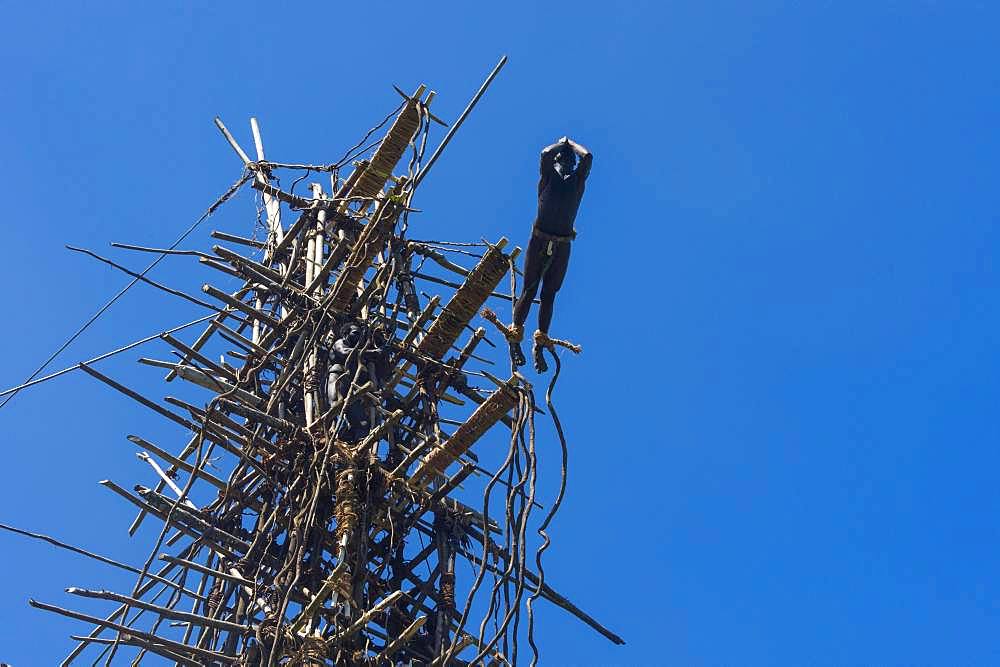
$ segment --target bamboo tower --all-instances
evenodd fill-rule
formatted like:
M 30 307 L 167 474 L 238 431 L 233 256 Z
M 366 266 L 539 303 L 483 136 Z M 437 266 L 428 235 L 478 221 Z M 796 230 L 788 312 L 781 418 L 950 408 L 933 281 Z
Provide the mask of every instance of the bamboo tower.
M 518 372 L 497 372 L 479 346 L 490 338 L 479 313 L 490 302 L 512 301 L 501 283 L 515 278 L 518 252 L 508 241 L 453 243 L 412 240 L 412 200 L 418 186 L 506 60 L 498 65 L 428 160 L 424 158 L 434 93 L 421 84 L 386 121 L 335 164 L 307 165 L 267 161 L 257 121 L 251 119 L 254 159 L 218 118 L 215 123 L 244 166 L 243 176 L 209 212 L 246 185 L 256 189 L 265 232 L 259 239 L 212 231 L 219 244 L 195 254 L 202 266 L 243 283 L 235 292 L 205 284 L 201 296 L 185 295 L 131 271 L 132 276 L 211 309 L 211 315 L 158 335 L 174 358 L 141 358 L 140 363 L 167 370 L 166 381 L 194 384 L 206 393 L 202 405 L 175 398 L 152 400 L 84 362 L 76 367 L 180 427 L 187 437 L 175 446 L 129 434 L 155 483 L 124 486 L 110 479 L 100 483 L 138 511 L 129 533 L 147 521 L 157 521 L 159 536 L 144 567 L 109 562 L 138 574 L 129 592 L 67 588 L 68 594 L 107 601 L 107 614 L 98 617 L 33 599 L 31 606 L 80 621 L 75 648 L 64 662 L 245 666 L 518 664 L 518 627 L 525 610 L 533 664 L 538 661 L 531 606 L 540 598 L 563 608 L 615 643 L 624 642 L 546 583 L 540 557 L 549 539 L 544 532 L 563 495 L 530 525 L 545 541 L 534 554 L 526 548 L 538 469 L 534 446 L 535 414 L 555 415 L 554 405 L 536 406 L 533 388 Z M 492 428 L 509 433 L 510 452 L 498 470 L 480 467 L 476 446 Z M 279 173 L 329 175 L 329 190 L 314 182 L 305 196 L 279 186 Z M 474 474 L 487 481 L 483 499 L 472 506 L 458 499 L 460 486 Z M 504 369 L 508 361 L 502 345 L 492 352 Z

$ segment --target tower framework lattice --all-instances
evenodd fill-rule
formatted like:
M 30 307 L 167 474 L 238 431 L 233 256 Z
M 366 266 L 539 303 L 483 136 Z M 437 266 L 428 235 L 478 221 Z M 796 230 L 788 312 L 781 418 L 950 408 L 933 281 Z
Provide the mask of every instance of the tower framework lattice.
M 151 518 L 159 521 L 159 537 L 131 592 L 67 589 L 73 595 L 108 601 L 109 613 L 98 617 L 34 600 L 30 604 L 89 624 L 68 659 L 161 658 L 179 665 L 516 664 L 523 609 L 534 659 L 532 603 L 540 597 L 571 612 L 617 644 L 623 641 L 546 584 L 540 556 L 548 542 L 546 529 L 564 494 L 566 446 L 552 403 L 536 407 L 532 387 L 519 373 L 490 372 L 492 360 L 476 354 L 488 336 L 477 317 L 488 302 L 512 301 L 519 249 L 506 242 L 450 243 L 410 239 L 415 189 L 501 66 L 502 60 L 432 156 L 424 160 L 434 94 L 421 86 L 337 163 L 316 166 L 266 161 L 258 125 L 253 119 L 254 160 L 217 118 L 218 127 L 244 164 L 243 176 L 209 212 L 248 184 L 259 193 L 260 239 L 213 231 L 220 244 L 197 256 L 202 265 L 240 286 L 233 291 L 206 284 L 197 298 L 151 283 L 213 310 L 200 334 L 185 343 L 180 328 L 159 336 L 176 358 L 139 360 L 168 371 L 166 380 L 193 384 L 210 393 L 201 405 L 177 398 L 149 399 L 84 362 L 80 369 L 188 431 L 189 439 L 179 450 L 130 434 L 156 483 L 126 488 L 109 479 L 101 484 L 138 509 L 130 534 Z M 553 417 L 563 453 L 563 484 L 552 506 L 538 510 L 534 418 L 539 413 Z M 481 467 L 475 449 L 487 432 L 507 428 L 509 449 L 498 468 Z M 308 196 L 281 187 L 280 174 L 330 176 L 330 192 L 313 182 Z M 474 474 L 485 482 L 484 498 L 473 507 L 457 499 L 459 487 Z M 541 550 L 528 551 L 529 529 L 541 535 Z M 456 562 L 469 561 L 471 575 L 457 577 Z

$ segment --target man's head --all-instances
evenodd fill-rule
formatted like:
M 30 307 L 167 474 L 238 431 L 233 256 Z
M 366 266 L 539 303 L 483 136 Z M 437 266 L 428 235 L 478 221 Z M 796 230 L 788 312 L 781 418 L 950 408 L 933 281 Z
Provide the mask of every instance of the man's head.
M 360 327 L 351 321 L 342 326 L 340 333 L 342 339 L 348 346 L 353 347 L 357 345 L 360 341 L 362 332 Z
M 566 174 L 571 173 L 576 164 L 576 155 L 572 148 L 569 144 L 561 144 L 559 151 L 555 157 L 555 163 L 560 172 Z

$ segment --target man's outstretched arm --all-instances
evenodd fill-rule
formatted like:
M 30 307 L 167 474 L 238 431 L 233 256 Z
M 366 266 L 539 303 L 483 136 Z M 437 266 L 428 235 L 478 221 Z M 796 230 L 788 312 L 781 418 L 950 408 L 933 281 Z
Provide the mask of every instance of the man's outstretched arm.
M 540 162 L 540 172 L 542 176 L 544 176 L 551 173 L 554 168 L 554 160 L 560 149 L 563 142 L 567 140 L 565 137 L 557 142 L 544 148 L 541 153 Z
M 565 137 L 565 142 L 569 145 L 579 158 L 580 160 L 577 170 L 584 179 L 588 176 L 590 171 L 593 157 L 592 153 L 585 146 Z
M 564 136 L 564 141 L 568 144 L 580 159 L 590 158 L 592 155 L 586 147 Z

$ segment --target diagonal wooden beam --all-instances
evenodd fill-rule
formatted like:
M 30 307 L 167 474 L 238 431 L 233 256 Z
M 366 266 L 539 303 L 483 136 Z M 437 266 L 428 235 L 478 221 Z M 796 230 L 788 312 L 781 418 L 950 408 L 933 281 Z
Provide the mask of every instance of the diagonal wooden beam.
M 513 375 L 507 382 L 476 408 L 472 415 L 442 444 L 430 452 L 412 475 L 411 480 L 417 483 L 424 483 L 435 475 L 444 473 L 448 466 L 471 448 L 473 444 L 516 405 L 517 401 L 515 391 L 519 380 Z
M 516 256 L 516 252 L 508 258 L 502 251 L 508 240 L 503 238 L 489 248 L 431 325 L 426 334 L 417 347 L 419 354 L 439 360 L 455 342 L 509 269 L 511 259 Z

